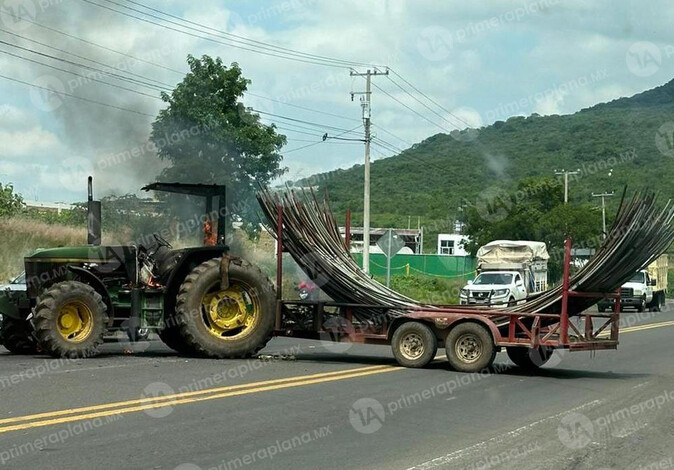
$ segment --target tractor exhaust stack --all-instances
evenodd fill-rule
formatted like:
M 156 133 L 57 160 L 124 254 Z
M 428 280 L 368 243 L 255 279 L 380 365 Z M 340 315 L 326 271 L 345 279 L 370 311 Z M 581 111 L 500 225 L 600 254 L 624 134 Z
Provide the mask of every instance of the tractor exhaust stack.
M 100 201 L 95 201 L 93 197 L 93 177 L 89 175 L 88 182 L 87 229 L 88 233 L 88 245 L 100 246 L 102 241 L 102 210 Z

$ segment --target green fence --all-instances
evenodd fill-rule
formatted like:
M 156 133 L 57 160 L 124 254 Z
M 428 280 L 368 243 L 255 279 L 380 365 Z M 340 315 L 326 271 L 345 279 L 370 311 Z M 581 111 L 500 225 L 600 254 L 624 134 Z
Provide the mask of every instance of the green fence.
M 465 257 L 441 255 L 424 255 L 401 254 L 394 256 L 391 260 L 391 275 L 409 275 L 420 274 L 437 277 L 446 278 L 456 278 L 473 279 L 475 275 L 476 259 L 472 257 Z M 384 254 L 376 253 L 370 253 L 370 272 L 375 275 L 386 276 L 386 258 Z M 351 255 L 361 267 L 362 265 L 362 253 L 356 253 Z

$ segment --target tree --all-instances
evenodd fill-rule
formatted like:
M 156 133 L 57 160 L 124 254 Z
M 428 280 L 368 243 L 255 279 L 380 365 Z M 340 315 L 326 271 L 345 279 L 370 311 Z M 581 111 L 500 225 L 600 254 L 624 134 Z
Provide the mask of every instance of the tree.
M 563 204 L 563 185 L 559 180 L 547 177 L 521 179 L 515 191 L 498 190 L 488 193 L 492 196 L 484 200 L 479 200 L 465 208 L 464 233 L 470 237 L 472 241 L 466 247 L 474 256 L 479 247 L 491 241 L 501 239 L 528 240 L 544 241 L 551 256 L 548 266 L 550 279 L 555 280 L 561 276 L 563 261 L 563 248 L 566 237 L 572 237 L 575 247 L 595 248 L 601 243 L 601 213 L 590 204 Z
M 156 147 L 159 158 L 170 164 L 160 175 L 160 180 L 170 182 L 225 184 L 228 188 L 228 209 L 231 215 L 241 218 L 248 229 L 257 225 L 257 205 L 253 198 L 257 184 L 265 185 L 287 171 L 280 166 L 282 156 L 278 153 L 286 141 L 285 136 L 277 134 L 275 126 L 261 123 L 259 115 L 251 112 L 240 100 L 251 81 L 243 77 L 239 64 L 233 63 L 229 68 L 223 65 L 220 58 L 214 59 L 205 55 L 200 59 L 189 55 L 187 61 L 191 70 L 170 94 L 162 93 L 162 98 L 169 106 L 162 110 L 153 124 L 150 140 Z
M 23 206 L 23 199 L 21 195 L 15 193 L 13 185 L 9 184 L 3 186 L 0 182 L 0 217 L 9 217 L 15 215 L 20 212 Z

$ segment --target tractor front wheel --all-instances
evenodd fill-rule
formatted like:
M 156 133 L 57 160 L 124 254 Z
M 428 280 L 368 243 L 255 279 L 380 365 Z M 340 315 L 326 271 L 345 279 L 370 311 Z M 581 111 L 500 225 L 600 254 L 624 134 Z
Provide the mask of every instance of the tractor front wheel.
M 103 339 L 108 321 L 107 308 L 101 296 L 89 285 L 75 281 L 66 281 L 54 285 L 45 291 L 38 299 L 33 320 L 32 320 L 39 346 L 47 353 L 55 357 L 82 358 L 91 357 L 97 354 L 99 345 L 103 343 Z
M 186 347 L 203 356 L 218 358 L 248 357 L 263 348 L 271 337 L 275 318 L 275 292 L 272 284 L 260 269 L 243 260 L 234 258 L 230 262 L 228 271 L 229 277 L 229 286 L 223 290 L 221 286 L 221 258 L 216 258 L 197 266 L 185 279 L 178 294 L 176 314 L 180 335 Z

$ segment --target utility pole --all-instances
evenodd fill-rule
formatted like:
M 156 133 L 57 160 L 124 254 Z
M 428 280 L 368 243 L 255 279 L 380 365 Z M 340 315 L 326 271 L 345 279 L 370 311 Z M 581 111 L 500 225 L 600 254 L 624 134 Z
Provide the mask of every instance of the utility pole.
M 363 112 L 363 117 L 365 133 L 365 151 L 364 174 L 364 203 L 363 226 L 363 269 L 365 273 L 369 273 L 370 230 L 370 154 L 371 132 L 371 77 L 379 75 L 388 75 L 390 71 L 382 72 L 368 69 L 365 73 L 351 71 L 349 76 L 362 76 L 366 77 L 366 92 L 351 92 L 352 102 L 355 94 L 364 95 L 361 99 L 361 104 Z
M 613 191 L 609 193 L 607 192 L 598 194 L 592 193 L 592 197 L 601 197 L 602 205 L 602 228 L 603 238 L 605 239 L 607 236 L 606 217 L 606 213 L 605 198 L 615 196 Z
M 580 169 L 579 169 L 575 171 L 569 171 L 563 170 L 559 171 L 555 170 L 555 175 L 564 175 L 564 204 L 568 203 L 568 176 L 571 175 L 579 174 L 580 173 Z

